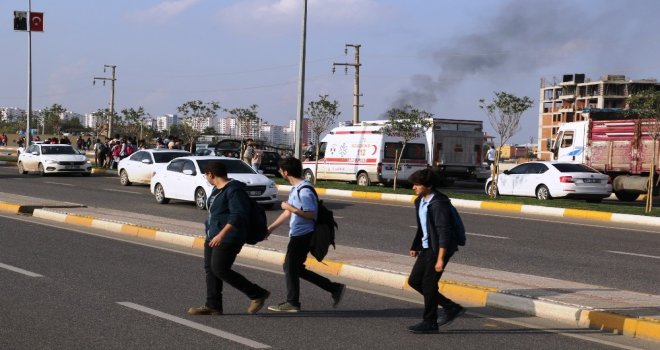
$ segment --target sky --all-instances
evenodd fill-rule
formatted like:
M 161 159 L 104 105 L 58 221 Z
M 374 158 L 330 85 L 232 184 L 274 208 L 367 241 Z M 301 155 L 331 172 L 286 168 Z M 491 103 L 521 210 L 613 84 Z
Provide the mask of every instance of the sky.
M 338 67 L 333 75 L 332 63 L 354 63 L 353 48 L 344 53 L 345 44 L 360 44 L 361 120 L 385 119 L 387 109 L 408 104 L 442 118 L 483 120 L 485 130 L 494 135 L 485 113 L 479 107 L 479 99 L 493 100 L 495 91 L 505 91 L 521 97 L 529 96 L 536 104 L 522 115 L 520 131 L 509 141 L 521 144 L 537 138 L 539 89 L 541 77 L 549 83 L 565 74 L 582 73 L 595 80 L 606 74 L 623 74 L 630 79 L 660 78 L 660 42 L 656 36 L 660 31 L 660 1 L 654 0 L 510 0 L 436 1 L 424 0 L 308 0 L 305 104 L 324 95 L 340 103 L 340 120 L 352 120 L 354 68 Z M 44 13 L 44 33 L 32 33 L 33 110 L 61 104 L 68 110 L 83 114 L 109 107 L 110 85 L 92 84 L 93 77 L 110 77 L 110 70 L 104 71 L 104 65 L 116 65 L 115 110 L 142 107 L 153 116 L 176 112 L 176 107 L 189 100 L 218 101 L 225 109 L 244 108 L 257 104 L 260 117 L 273 124 L 287 125 L 297 112 L 303 0 L 32 0 L 32 11 Z M 28 33 L 13 31 L 13 10 L 28 10 L 28 0 L 2 0 L 0 4 L 0 106 L 27 108 Z

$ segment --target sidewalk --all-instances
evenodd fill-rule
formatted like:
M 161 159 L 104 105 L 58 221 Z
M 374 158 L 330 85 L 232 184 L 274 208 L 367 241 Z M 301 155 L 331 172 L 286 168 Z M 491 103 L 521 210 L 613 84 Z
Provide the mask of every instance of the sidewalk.
M 553 319 L 579 327 L 601 329 L 649 340 L 660 341 L 660 296 L 612 289 L 606 287 L 456 264 L 451 264 L 451 268 L 444 274 L 440 287 L 447 296 L 457 301 L 471 305 L 506 309 L 534 316 Z M 61 222 L 76 226 L 97 228 L 112 232 L 201 249 L 204 239 L 196 234 L 203 231 L 203 223 L 185 221 L 99 208 L 84 208 L 71 203 L 62 203 L 2 193 L 0 197 L 5 203 L 0 203 L 0 212 L 32 212 L 34 217 Z M 323 265 L 310 258 L 306 264 L 311 270 L 398 289 L 411 290 L 405 281 L 414 261 L 408 256 L 338 245 L 337 250 L 331 250 Z M 273 236 L 255 246 L 245 246 L 240 255 L 245 258 L 282 266 L 288 238 L 279 236 Z

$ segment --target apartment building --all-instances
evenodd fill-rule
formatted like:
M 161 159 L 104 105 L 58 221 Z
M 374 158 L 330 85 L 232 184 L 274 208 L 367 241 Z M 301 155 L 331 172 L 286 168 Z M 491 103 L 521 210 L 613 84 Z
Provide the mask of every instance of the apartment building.
M 540 86 L 538 136 L 539 159 L 546 160 L 552 159 L 547 146 L 549 140 L 555 138 L 560 123 L 579 121 L 583 120 L 588 114 L 582 112 L 590 108 L 607 109 L 622 109 L 627 108 L 627 101 L 630 96 L 640 91 L 660 88 L 660 83 L 655 79 L 628 80 L 625 75 L 604 75 L 598 81 L 585 77 L 585 74 L 564 74 L 560 82 L 554 81 L 550 83 L 542 78 Z

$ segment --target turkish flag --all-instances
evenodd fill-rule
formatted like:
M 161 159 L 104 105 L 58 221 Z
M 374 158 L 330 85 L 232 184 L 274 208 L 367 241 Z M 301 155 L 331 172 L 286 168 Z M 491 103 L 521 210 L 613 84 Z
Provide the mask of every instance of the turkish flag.
M 43 13 L 39 12 L 30 12 L 30 31 L 41 32 L 43 32 Z

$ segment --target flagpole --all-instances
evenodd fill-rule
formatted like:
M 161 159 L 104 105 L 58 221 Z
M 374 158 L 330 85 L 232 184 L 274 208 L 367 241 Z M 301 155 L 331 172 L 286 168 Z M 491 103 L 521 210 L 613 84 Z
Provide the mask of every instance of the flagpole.
M 31 18 L 31 0 L 29 0 L 28 15 L 28 24 L 27 28 L 28 34 L 28 88 L 27 95 L 28 93 L 27 104 L 26 139 L 25 146 L 26 151 L 29 146 L 30 146 L 31 142 L 30 138 L 31 134 L 30 130 L 31 130 L 32 103 L 32 65 L 31 42 L 31 30 L 30 26 Z

